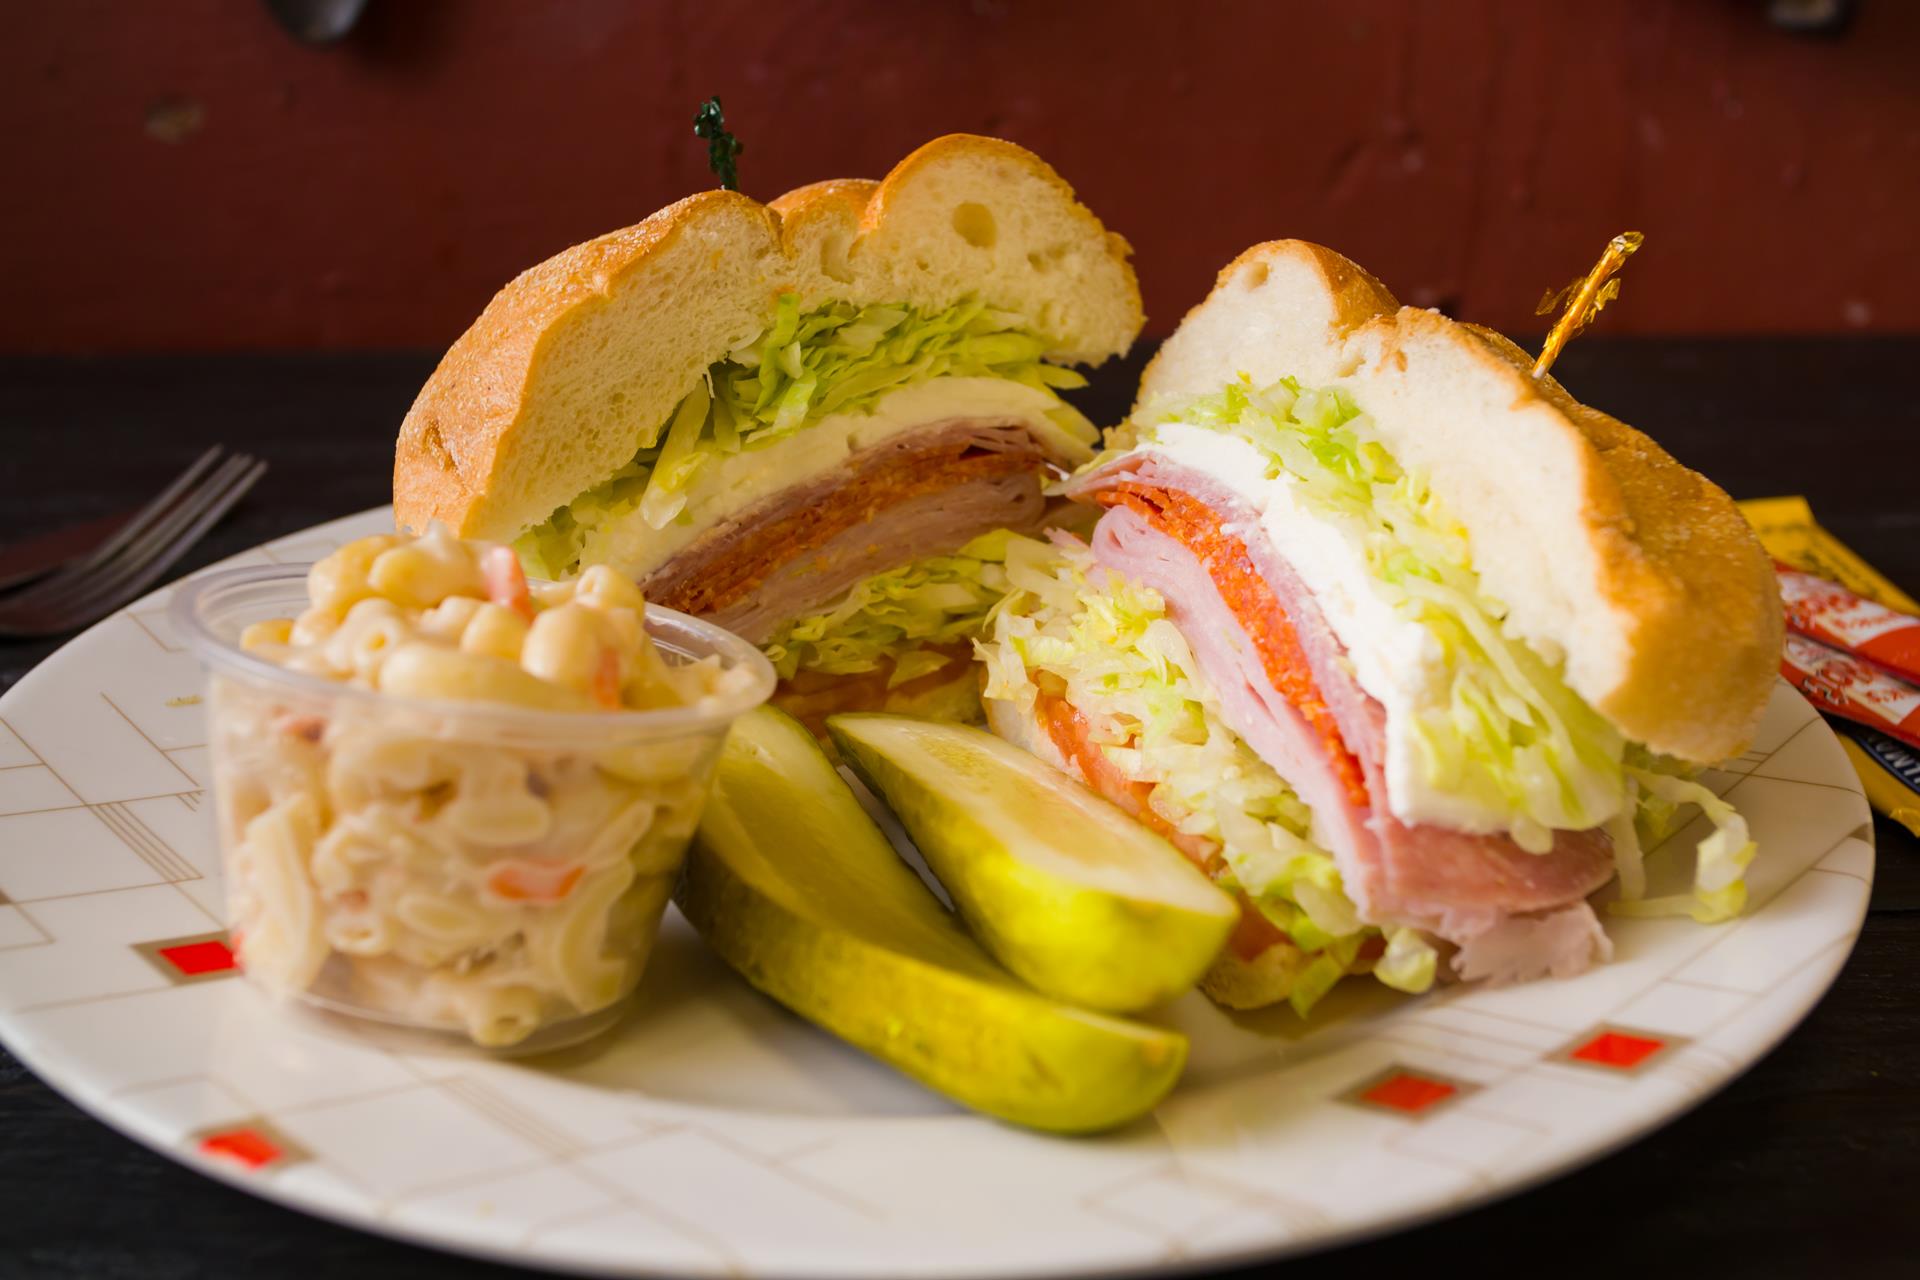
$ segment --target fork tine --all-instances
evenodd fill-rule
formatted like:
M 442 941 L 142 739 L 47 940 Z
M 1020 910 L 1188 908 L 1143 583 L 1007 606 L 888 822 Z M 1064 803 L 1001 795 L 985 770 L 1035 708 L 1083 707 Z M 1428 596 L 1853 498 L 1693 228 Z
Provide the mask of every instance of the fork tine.
M 234 455 L 217 470 L 214 477 L 179 504 L 165 520 L 132 546 L 115 563 L 103 567 L 88 590 L 67 602 L 68 613 L 84 612 L 94 603 L 116 596 L 126 599 L 126 592 L 159 575 L 192 544 L 181 545 L 182 534 L 192 534 L 195 540 L 213 523 L 205 517 L 211 511 L 216 520 L 255 483 L 265 466 L 244 455 Z
M 81 570 L 92 568 L 104 562 L 141 534 L 164 513 L 218 460 L 224 451 L 223 446 L 216 444 L 202 453 L 152 501 L 137 512 L 109 538 L 81 559 L 75 567 Z
M 252 460 L 237 456 L 226 459 L 206 478 L 110 558 L 88 568 L 60 572 L 55 578 L 28 588 L 5 602 L 5 613 L 57 613 L 76 597 L 92 597 L 129 563 L 139 564 L 149 552 L 195 516 L 201 503 L 235 477 Z
M 27 624 L 46 634 L 75 629 L 107 614 L 128 601 L 173 565 L 264 473 L 266 465 L 240 457 L 223 466 L 213 479 L 193 494 L 165 523 L 137 544 L 138 555 L 130 553 L 98 575 L 80 591 L 44 606 Z
M 31 610 L 17 613 L 10 607 L 0 608 L 0 631 L 50 634 L 73 629 L 108 613 L 137 596 L 177 562 L 266 473 L 266 464 L 245 455 L 234 455 L 160 522 L 133 542 L 117 559 L 94 574 L 82 576 L 67 589 L 36 602 Z
M 204 452 L 168 484 L 156 498 L 131 515 L 107 538 L 90 550 L 69 560 L 5 597 L 0 612 L 11 614 L 37 607 L 39 602 L 59 595 L 122 551 L 128 544 L 148 531 L 190 487 L 201 481 L 208 470 L 224 451 L 223 446 L 215 445 Z
M 70 561 L 39 580 L 7 596 L 0 604 L 0 610 L 8 614 L 33 610 L 71 593 L 163 520 L 185 493 L 190 497 L 194 487 L 212 482 L 206 471 L 224 450 L 216 446 L 207 451 L 169 484 L 159 497 L 138 511 L 105 542 L 88 554 Z
M 266 463 L 249 460 L 250 465 L 222 492 L 209 499 L 200 515 L 175 536 L 171 542 L 159 547 L 145 563 L 126 575 L 115 590 L 100 596 L 94 610 L 96 616 L 101 616 L 136 598 L 174 566 L 257 482 L 267 469 Z

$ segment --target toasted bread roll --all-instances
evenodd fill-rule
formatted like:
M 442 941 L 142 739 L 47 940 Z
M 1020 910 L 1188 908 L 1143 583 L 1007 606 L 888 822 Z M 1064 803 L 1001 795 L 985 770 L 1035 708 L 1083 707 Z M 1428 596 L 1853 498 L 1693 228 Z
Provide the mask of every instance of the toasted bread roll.
M 1473 564 L 1488 595 L 1507 606 L 1509 628 L 1545 653 L 1565 653 L 1567 684 L 1629 738 L 1690 761 L 1713 762 L 1744 751 L 1769 697 L 1781 644 L 1782 618 L 1770 560 L 1726 493 L 1628 425 L 1576 401 L 1555 379 L 1530 376 L 1531 357 L 1496 333 L 1397 303 L 1383 285 L 1336 252 L 1300 241 L 1274 241 L 1251 248 L 1222 271 L 1212 294 L 1192 311 L 1145 372 L 1139 402 L 1215 391 L 1244 373 L 1260 385 L 1291 374 L 1304 385 L 1345 387 L 1401 463 L 1426 474 L 1438 499 L 1468 530 Z
M 879 183 L 847 180 L 812 184 L 764 206 L 737 192 L 710 191 L 676 202 L 636 225 L 567 249 L 509 282 L 443 359 L 402 424 L 396 452 L 393 495 L 399 524 L 415 530 L 440 519 L 462 536 L 513 539 L 629 463 L 641 434 L 665 421 L 713 363 L 769 329 L 782 293 L 797 293 L 803 310 L 831 301 L 941 308 L 971 297 L 1018 316 L 1049 344 L 1049 359 L 1096 364 L 1127 349 L 1143 318 L 1126 242 L 1107 230 L 1045 162 L 1009 142 L 954 134 L 921 146 Z

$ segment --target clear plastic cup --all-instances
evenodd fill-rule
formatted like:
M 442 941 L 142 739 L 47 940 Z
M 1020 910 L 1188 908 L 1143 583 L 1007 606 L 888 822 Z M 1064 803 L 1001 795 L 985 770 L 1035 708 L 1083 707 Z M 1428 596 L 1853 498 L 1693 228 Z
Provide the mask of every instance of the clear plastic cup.
M 639 980 L 710 787 L 717 752 L 733 719 L 768 698 L 775 674 L 753 645 L 716 626 L 667 609 L 646 609 L 646 629 L 669 664 L 715 658 L 726 676 L 721 691 L 684 708 L 562 713 L 495 704 L 404 699 L 289 670 L 240 648 L 239 635 L 251 622 L 298 615 L 307 604 L 305 564 L 219 571 L 179 586 L 170 605 L 171 625 L 209 670 L 209 726 L 216 806 L 234 945 L 246 975 L 272 991 L 332 1010 L 516 1052 L 536 1052 L 583 1040 L 612 1024 Z

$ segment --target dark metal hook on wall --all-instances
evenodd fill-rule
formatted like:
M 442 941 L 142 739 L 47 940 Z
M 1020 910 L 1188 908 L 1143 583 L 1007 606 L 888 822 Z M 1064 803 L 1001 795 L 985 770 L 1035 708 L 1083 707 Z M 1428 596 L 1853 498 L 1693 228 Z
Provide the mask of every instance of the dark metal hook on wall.
M 266 7 L 280 26 L 302 44 L 321 45 L 336 42 L 345 36 L 358 21 L 369 0 L 263 0 Z
M 1841 34 L 1853 16 L 1856 0 L 1768 0 L 1767 15 L 1772 25 L 1779 29 L 1800 34 L 1831 36 Z

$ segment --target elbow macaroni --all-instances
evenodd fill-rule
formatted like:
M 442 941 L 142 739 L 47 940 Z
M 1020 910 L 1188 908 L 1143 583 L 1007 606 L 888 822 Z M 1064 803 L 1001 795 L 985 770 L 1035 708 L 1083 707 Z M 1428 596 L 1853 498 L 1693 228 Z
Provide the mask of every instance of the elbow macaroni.
M 487 717 L 498 707 L 580 712 L 673 708 L 728 694 L 751 675 L 713 660 L 672 666 L 648 639 L 639 589 L 610 570 L 593 567 L 574 583 L 528 585 L 506 549 L 462 542 L 437 526 L 424 537 L 370 537 L 342 548 L 310 570 L 306 612 L 247 626 L 241 647 L 293 671 L 447 707 L 307 694 L 224 676 L 213 681 L 214 756 L 234 935 L 246 971 L 269 986 L 414 1024 L 457 1027 L 481 1045 L 509 1046 L 546 1026 L 610 1007 L 636 984 L 703 801 L 723 725 L 663 741 L 654 733 L 557 736 Z

